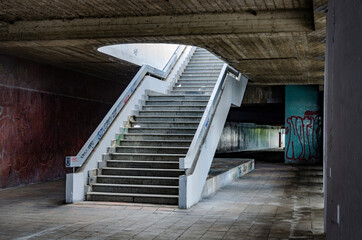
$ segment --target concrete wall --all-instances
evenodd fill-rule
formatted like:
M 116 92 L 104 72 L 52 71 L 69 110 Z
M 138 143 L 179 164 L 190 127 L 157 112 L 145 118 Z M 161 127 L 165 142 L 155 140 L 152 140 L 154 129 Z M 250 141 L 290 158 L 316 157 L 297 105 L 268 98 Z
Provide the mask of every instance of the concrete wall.
M 341 1 L 337 0 L 328 0 L 327 30 L 327 73 L 325 87 L 325 136 L 326 184 L 325 201 L 326 215 L 326 232 L 328 240 L 356 240 L 362 238 L 362 230 L 361 226 L 362 220 L 362 45 L 362 2 L 358 0 Z
M 252 150 L 257 150 L 275 148 L 279 148 L 279 132 L 280 128 L 266 125 L 257 125 L 252 123 L 248 123 L 226 122 L 218 145 L 217 152 L 218 153 L 236 152 Z
M 283 103 L 253 104 L 243 104 L 239 107 L 234 107 L 230 108 L 227 119 L 228 122 L 236 122 L 253 123 L 261 125 L 275 125 L 284 126 L 285 118 L 285 106 L 284 101 Z
M 322 116 L 319 90 L 317 86 L 286 86 L 285 97 L 285 126 L 286 130 L 285 135 L 285 162 L 290 163 L 307 164 L 320 162 L 322 156 L 321 152 L 322 146 Z
M 66 170 L 64 166 L 65 156 L 76 154 L 101 120 L 116 98 L 121 94 L 128 81 L 123 84 L 103 80 L 77 73 L 0 54 L 0 189 L 25 184 L 61 178 L 65 177 Z
M 136 64 L 140 66 L 146 64 L 157 68 L 163 70 L 172 55 L 175 51 L 179 45 L 177 44 L 158 44 L 123 44 L 113 45 L 102 47 L 98 49 L 101 52 L 132 63 Z
M 245 95 L 243 99 L 243 105 L 246 104 L 251 104 L 270 103 L 284 103 L 285 90 L 284 86 L 264 86 L 248 85 L 246 89 Z

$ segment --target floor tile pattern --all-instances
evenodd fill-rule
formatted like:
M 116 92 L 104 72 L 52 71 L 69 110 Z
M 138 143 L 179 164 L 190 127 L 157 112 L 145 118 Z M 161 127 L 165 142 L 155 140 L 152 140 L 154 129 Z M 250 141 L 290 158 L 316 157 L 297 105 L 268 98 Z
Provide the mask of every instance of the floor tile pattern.
M 325 239 L 323 232 L 323 211 L 322 168 L 317 166 L 294 166 L 279 164 L 270 164 L 256 163 L 256 170 L 222 189 L 190 209 L 184 210 L 169 206 L 149 205 L 140 205 L 120 203 L 99 203 L 87 202 L 64 205 L 64 184 L 63 180 L 4 190 L 0 190 L 0 239 L 19 239 L 23 240 L 32 239 L 95 239 L 99 240 L 140 239 L 170 240 L 175 239 L 236 239 L 240 240 L 273 239 Z

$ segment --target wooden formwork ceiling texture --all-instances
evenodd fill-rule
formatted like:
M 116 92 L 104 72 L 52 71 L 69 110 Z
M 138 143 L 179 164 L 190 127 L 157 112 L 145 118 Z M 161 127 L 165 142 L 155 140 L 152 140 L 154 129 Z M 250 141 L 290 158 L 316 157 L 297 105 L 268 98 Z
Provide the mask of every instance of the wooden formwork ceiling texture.
M 53 1 L 43 0 L 13 0 L 0 2 L 0 53 L 14 55 L 25 58 L 48 63 L 72 70 L 83 72 L 103 78 L 119 81 L 135 71 L 135 66 L 127 62 L 102 54 L 96 50 L 101 46 L 125 43 L 178 43 L 203 47 L 218 56 L 249 77 L 251 85 L 323 84 L 324 72 L 327 0 L 178 0 L 57 0 Z

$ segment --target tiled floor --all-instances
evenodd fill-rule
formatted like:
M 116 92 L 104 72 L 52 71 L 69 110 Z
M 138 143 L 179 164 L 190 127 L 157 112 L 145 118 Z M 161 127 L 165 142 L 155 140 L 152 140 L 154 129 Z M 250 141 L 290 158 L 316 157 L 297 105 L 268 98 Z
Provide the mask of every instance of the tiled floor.
M 323 233 L 323 212 L 322 171 L 320 167 L 299 167 L 274 164 L 260 164 L 256 163 L 256 170 L 204 200 L 189 210 L 182 210 L 175 207 L 149 205 L 113 204 L 95 204 L 88 202 L 69 205 L 64 205 L 64 181 L 51 182 L 0 191 L 0 239 L 115 239 L 254 239 L 324 239 Z

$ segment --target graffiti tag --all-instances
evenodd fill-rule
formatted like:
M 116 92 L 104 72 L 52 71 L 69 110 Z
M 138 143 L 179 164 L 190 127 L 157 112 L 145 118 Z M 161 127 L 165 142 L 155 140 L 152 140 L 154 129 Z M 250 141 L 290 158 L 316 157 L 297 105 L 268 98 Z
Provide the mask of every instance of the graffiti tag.
M 1 140 L 0 148 L 1 146 L 0 153 L 0 160 L 3 159 L 4 159 L 5 151 L 3 146 L 4 146 L 3 142 L 1 141 L 5 141 L 5 137 L 6 138 L 3 134 L 4 134 L 2 131 L 5 126 L 5 122 L 4 120 L 10 116 L 3 114 L 4 112 L 4 107 L 0 106 L 0 142 Z
M 318 160 L 320 154 L 321 138 L 322 124 L 321 117 L 318 111 L 306 111 L 303 117 L 299 116 L 292 116 L 286 119 L 286 125 L 286 158 L 290 160 L 299 161 L 311 161 Z

